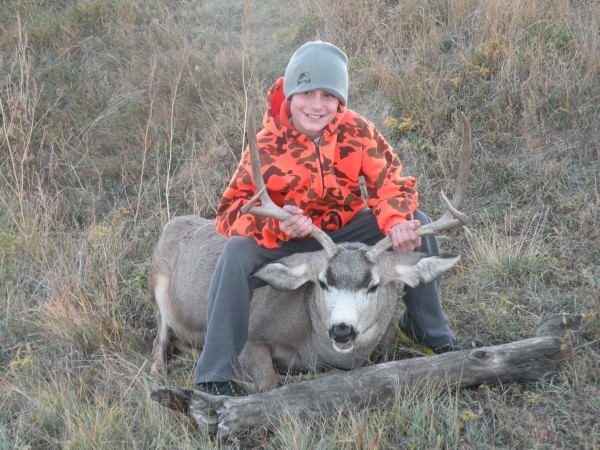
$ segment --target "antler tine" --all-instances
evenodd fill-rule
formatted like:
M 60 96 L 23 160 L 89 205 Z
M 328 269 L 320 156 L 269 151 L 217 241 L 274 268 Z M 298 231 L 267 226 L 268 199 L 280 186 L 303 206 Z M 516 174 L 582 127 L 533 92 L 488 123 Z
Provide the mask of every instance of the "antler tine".
M 429 235 L 467 225 L 470 222 L 468 216 L 458 210 L 461 206 L 465 196 L 470 166 L 472 151 L 472 145 L 470 125 L 465 113 L 461 112 L 461 116 L 463 127 L 461 158 L 452 202 L 449 201 L 442 191 L 440 191 L 440 197 L 443 203 L 445 203 L 447 210 L 438 220 L 421 226 L 414 232 L 420 236 Z M 376 244 L 368 253 L 370 260 L 375 258 L 384 251 L 388 250 L 392 245 L 391 239 L 388 235 Z
M 447 210 L 440 219 L 428 224 L 422 226 L 415 232 L 421 236 L 438 232 L 445 231 L 467 225 L 469 222 L 469 218 L 458 210 L 464 201 L 467 185 L 470 167 L 470 163 L 472 154 L 472 145 L 470 125 L 465 113 L 461 112 L 461 116 L 463 128 L 461 156 L 452 203 L 448 200 L 442 190 L 440 193 L 441 200 L 446 204 Z
M 458 173 L 456 181 L 456 185 L 452 201 L 452 206 L 457 209 L 460 209 L 464 200 L 470 170 L 470 166 L 472 155 L 472 141 L 470 124 L 465 114 L 461 110 L 460 114 L 463 127 L 462 140 L 461 159 L 459 165 Z
M 254 118 L 255 114 L 255 108 L 253 103 L 249 107 L 247 119 L 247 131 L 253 179 L 257 192 L 257 194 L 244 205 L 241 209 L 242 214 L 250 213 L 276 219 L 282 222 L 293 215 L 275 204 L 269 196 L 262 175 Z M 311 233 L 314 238 L 319 242 L 329 257 L 334 256 L 336 246 L 330 237 L 321 229 L 313 225 Z M 260 200 L 260 205 L 255 204 Z
M 249 144 L 253 180 L 257 193 L 248 203 L 241 208 L 241 212 L 245 214 L 249 213 L 274 218 L 282 221 L 290 217 L 292 214 L 277 206 L 268 195 L 262 174 L 256 134 L 256 128 L 254 120 L 255 107 L 252 103 L 248 108 L 247 124 L 248 146 Z M 260 200 L 260 205 L 255 205 L 258 200 Z

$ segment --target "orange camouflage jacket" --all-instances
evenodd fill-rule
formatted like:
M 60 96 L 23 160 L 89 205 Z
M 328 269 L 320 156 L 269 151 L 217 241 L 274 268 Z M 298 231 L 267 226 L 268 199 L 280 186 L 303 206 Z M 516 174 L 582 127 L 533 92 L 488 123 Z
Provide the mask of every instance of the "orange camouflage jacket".
M 330 232 L 345 226 L 363 207 L 369 206 L 376 217 L 382 233 L 386 234 L 393 225 L 411 219 L 418 203 L 415 178 L 401 175 L 402 165 L 394 152 L 372 123 L 360 115 L 340 105 L 335 118 L 324 130 L 317 145 L 306 135 L 297 132 L 289 122 L 290 106 L 283 93 L 283 77 L 271 86 L 267 96 L 267 105 L 263 120 L 263 128 L 257 135 L 263 176 L 269 195 L 277 205 L 291 204 L 301 208 L 317 227 Z M 218 207 L 216 221 L 217 231 L 228 237 L 238 235 L 250 237 L 263 247 L 276 248 L 291 238 L 280 229 L 278 220 L 241 213 L 240 208 L 257 193 L 253 185 L 249 151 L 247 147 Z M 359 181 L 361 174 L 365 181 L 367 200 L 362 197 Z

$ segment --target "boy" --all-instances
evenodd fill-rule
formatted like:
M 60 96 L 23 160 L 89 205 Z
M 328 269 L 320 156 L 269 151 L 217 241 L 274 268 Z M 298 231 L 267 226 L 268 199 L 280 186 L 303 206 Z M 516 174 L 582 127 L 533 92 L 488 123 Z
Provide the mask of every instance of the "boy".
M 434 236 L 420 238 L 414 230 L 431 220 L 419 210 L 415 178 L 401 175 L 401 164 L 394 152 L 370 121 L 346 108 L 348 89 L 347 55 L 330 43 L 318 41 L 304 44 L 291 57 L 283 77 L 276 81 L 268 92 L 262 130 L 257 135 L 265 183 L 272 200 L 293 215 L 284 221 L 242 214 L 240 209 L 255 194 L 248 150 L 244 152 L 240 163 L 223 195 L 216 217 L 217 230 L 229 238 L 219 258 L 209 289 L 208 327 L 204 347 L 197 364 L 195 380 L 201 389 L 213 395 L 236 395 L 231 379 L 242 371 L 237 357 L 247 341 L 250 299 L 255 288 L 261 286 L 262 281 L 250 275 L 256 267 L 293 253 L 319 250 L 319 246 L 309 235 L 313 224 L 329 233 L 334 242 L 358 241 L 373 245 L 389 233 L 395 251 L 403 252 L 416 250 L 431 254 L 439 254 Z M 440 353 L 461 349 L 439 304 L 439 279 L 432 283 L 406 289 L 404 297 L 406 308 L 398 324 L 410 337 Z M 368 199 L 362 199 L 359 176 L 364 178 Z

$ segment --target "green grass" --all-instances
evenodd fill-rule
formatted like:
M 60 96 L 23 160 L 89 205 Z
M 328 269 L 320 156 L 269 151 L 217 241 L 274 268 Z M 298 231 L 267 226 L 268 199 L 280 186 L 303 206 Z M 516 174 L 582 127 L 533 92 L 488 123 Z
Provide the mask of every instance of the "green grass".
M 469 229 L 440 236 L 441 250 L 463 255 L 459 267 L 444 277 L 443 303 L 452 326 L 463 345 L 493 345 L 527 337 L 541 320 L 553 312 L 584 313 L 583 329 L 570 335 L 574 357 L 556 375 L 536 383 L 487 386 L 459 391 L 427 389 L 399 397 L 393 405 L 369 411 L 357 410 L 300 422 L 291 417 L 233 440 L 240 448 L 436 448 L 493 449 L 600 448 L 598 417 L 600 413 L 600 256 L 600 192 L 600 51 L 597 35 L 600 18 L 595 1 L 516 2 L 484 0 L 378 2 L 308 0 L 289 7 L 285 2 L 185 1 L 138 0 L 30 2 L 7 0 L 0 9 L 0 399 L 0 448 L 219 448 L 184 417 L 159 406 L 148 395 L 158 385 L 192 386 L 195 355 L 178 354 L 170 363 L 167 379 L 150 376 L 150 351 L 156 326 L 146 287 L 148 261 L 163 224 L 174 215 L 193 213 L 211 217 L 243 148 L 245 111 L 249 100 L 262 104 L 267 87 L 283 72 L 291 51 L 308 39 L 332 40 L 350 55 L 350 106 L 372 119 L 397 150 L 407 172 L 418 178 L 422 209 L 433 217 L 441 214 L 437 191 L 451 192 L 460 146 L 459 109 L 469 117 L 475 142 L 465 211 L 472 217 Z M 397 355 L 415 355 L 400 348 Z

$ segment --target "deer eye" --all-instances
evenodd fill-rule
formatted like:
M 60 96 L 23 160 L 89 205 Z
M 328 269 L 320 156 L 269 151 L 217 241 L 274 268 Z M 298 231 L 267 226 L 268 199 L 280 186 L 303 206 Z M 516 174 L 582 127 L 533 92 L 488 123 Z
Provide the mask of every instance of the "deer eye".
M 318 278 L 318 282 L 321 289 L 325 290 L 329 290 L 329 287 L 326 281 L 326 278 L 324 274 L 321 274 Z

